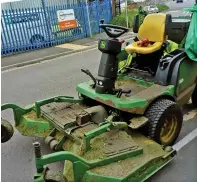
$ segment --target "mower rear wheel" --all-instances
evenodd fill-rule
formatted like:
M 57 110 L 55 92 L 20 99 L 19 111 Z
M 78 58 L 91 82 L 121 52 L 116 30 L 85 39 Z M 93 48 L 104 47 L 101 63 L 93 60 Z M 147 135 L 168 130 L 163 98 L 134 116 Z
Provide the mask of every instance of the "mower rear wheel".
M 192 95 L 192 104 L 196 107 L 197 107 L 197 85 Z
M 149 120 L 148 127 L 148 135 L 155 141 L 160 144 L 164 146 L 172 146 L 178 137 L 182 127 L 183 120 L 183 116 L 182 111 L 179 105 L 172 101 L 165 99 L 161 99 L 152 104 L 152 105 L 147 111 L 145 115 Z

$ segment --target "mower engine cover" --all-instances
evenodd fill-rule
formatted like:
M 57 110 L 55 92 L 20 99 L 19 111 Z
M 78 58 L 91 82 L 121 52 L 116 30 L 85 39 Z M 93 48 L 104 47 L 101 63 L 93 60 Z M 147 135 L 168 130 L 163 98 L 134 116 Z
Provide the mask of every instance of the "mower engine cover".
M 185 49 L 187 54 L 191 60 L 196 61 L 197 61 L 197 4 L 196 4 L 190 9 L 186 9 L 186 10 L 191 12 L 193 13 L 190 25 L 187 36 L 186 40 Z

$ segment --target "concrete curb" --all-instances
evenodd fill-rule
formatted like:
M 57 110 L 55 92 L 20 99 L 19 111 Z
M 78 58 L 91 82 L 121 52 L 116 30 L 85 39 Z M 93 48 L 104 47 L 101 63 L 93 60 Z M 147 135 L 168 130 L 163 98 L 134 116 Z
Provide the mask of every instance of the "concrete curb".
M 93 49 L 97 47 L 99 45 L 95 44 L 91 46 L 88 46 L 87 48 L 75 50 L 65 52 L 61 53 L 55 54 L 48 56 L 37 59 L 32 60 L 23 62 L 21 63 L 14 64 L 2 67 L 1 70 L 2 71 L 3 71 L 19 67 L 21 67 L 33 64 L 39 63 L 44 61 L 49 60 L 63 56 L 70 55 L 76 53 L 85 51 Z M 135 36 L 133 34 L 129 34 L 131 35 L 128 35 L 124 37 L 120 37 L 120 38 L 125 39 L 129 39 Z M 99 41 L 92 41 L 96 43 Z

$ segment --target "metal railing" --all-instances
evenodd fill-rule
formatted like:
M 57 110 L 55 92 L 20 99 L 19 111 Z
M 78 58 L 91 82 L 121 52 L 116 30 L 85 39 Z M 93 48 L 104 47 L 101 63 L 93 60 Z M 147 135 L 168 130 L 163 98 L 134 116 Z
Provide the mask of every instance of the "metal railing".
M 27 5 L 28 8 L 18 8 L 15 1 L 15 9 L 6 9 L 2 10 L 1 19 L 1 53 L 3 56 L 5 55 L 37 49 L 58 45 L 63 43 L 72 41 L 76 39 L 88 37 L 93 34 L 99 33 L 99 23 L 100 19 L 104 19 L 106 23 L 110 21 L 112 17 L 111 4 L 111 0 L 94 1 L 89 3 L 82 2 L 77 4 L 69 4 L 64 1 L 62 1 L 54 5 L 51 0 L 41 0 L 41 2 L 36 5 Z M 72 29 L 60 30 L 58 23 L 57 10 L 66 10 L 68 9 L 73 9 L 77 23 L 77 27 Z M 19 7 L 25 7 L 21 3 L 20 1 Z

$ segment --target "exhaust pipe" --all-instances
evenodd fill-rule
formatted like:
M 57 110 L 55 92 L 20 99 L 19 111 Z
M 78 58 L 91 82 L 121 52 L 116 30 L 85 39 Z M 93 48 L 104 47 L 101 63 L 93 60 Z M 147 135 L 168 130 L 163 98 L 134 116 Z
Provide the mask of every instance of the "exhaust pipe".
M 2 118 L 1 123 L 1 143 L 5 143 L 11 139 L 14 133 L 14 129 L 12 125 L 7 120 L 3 120 Z

